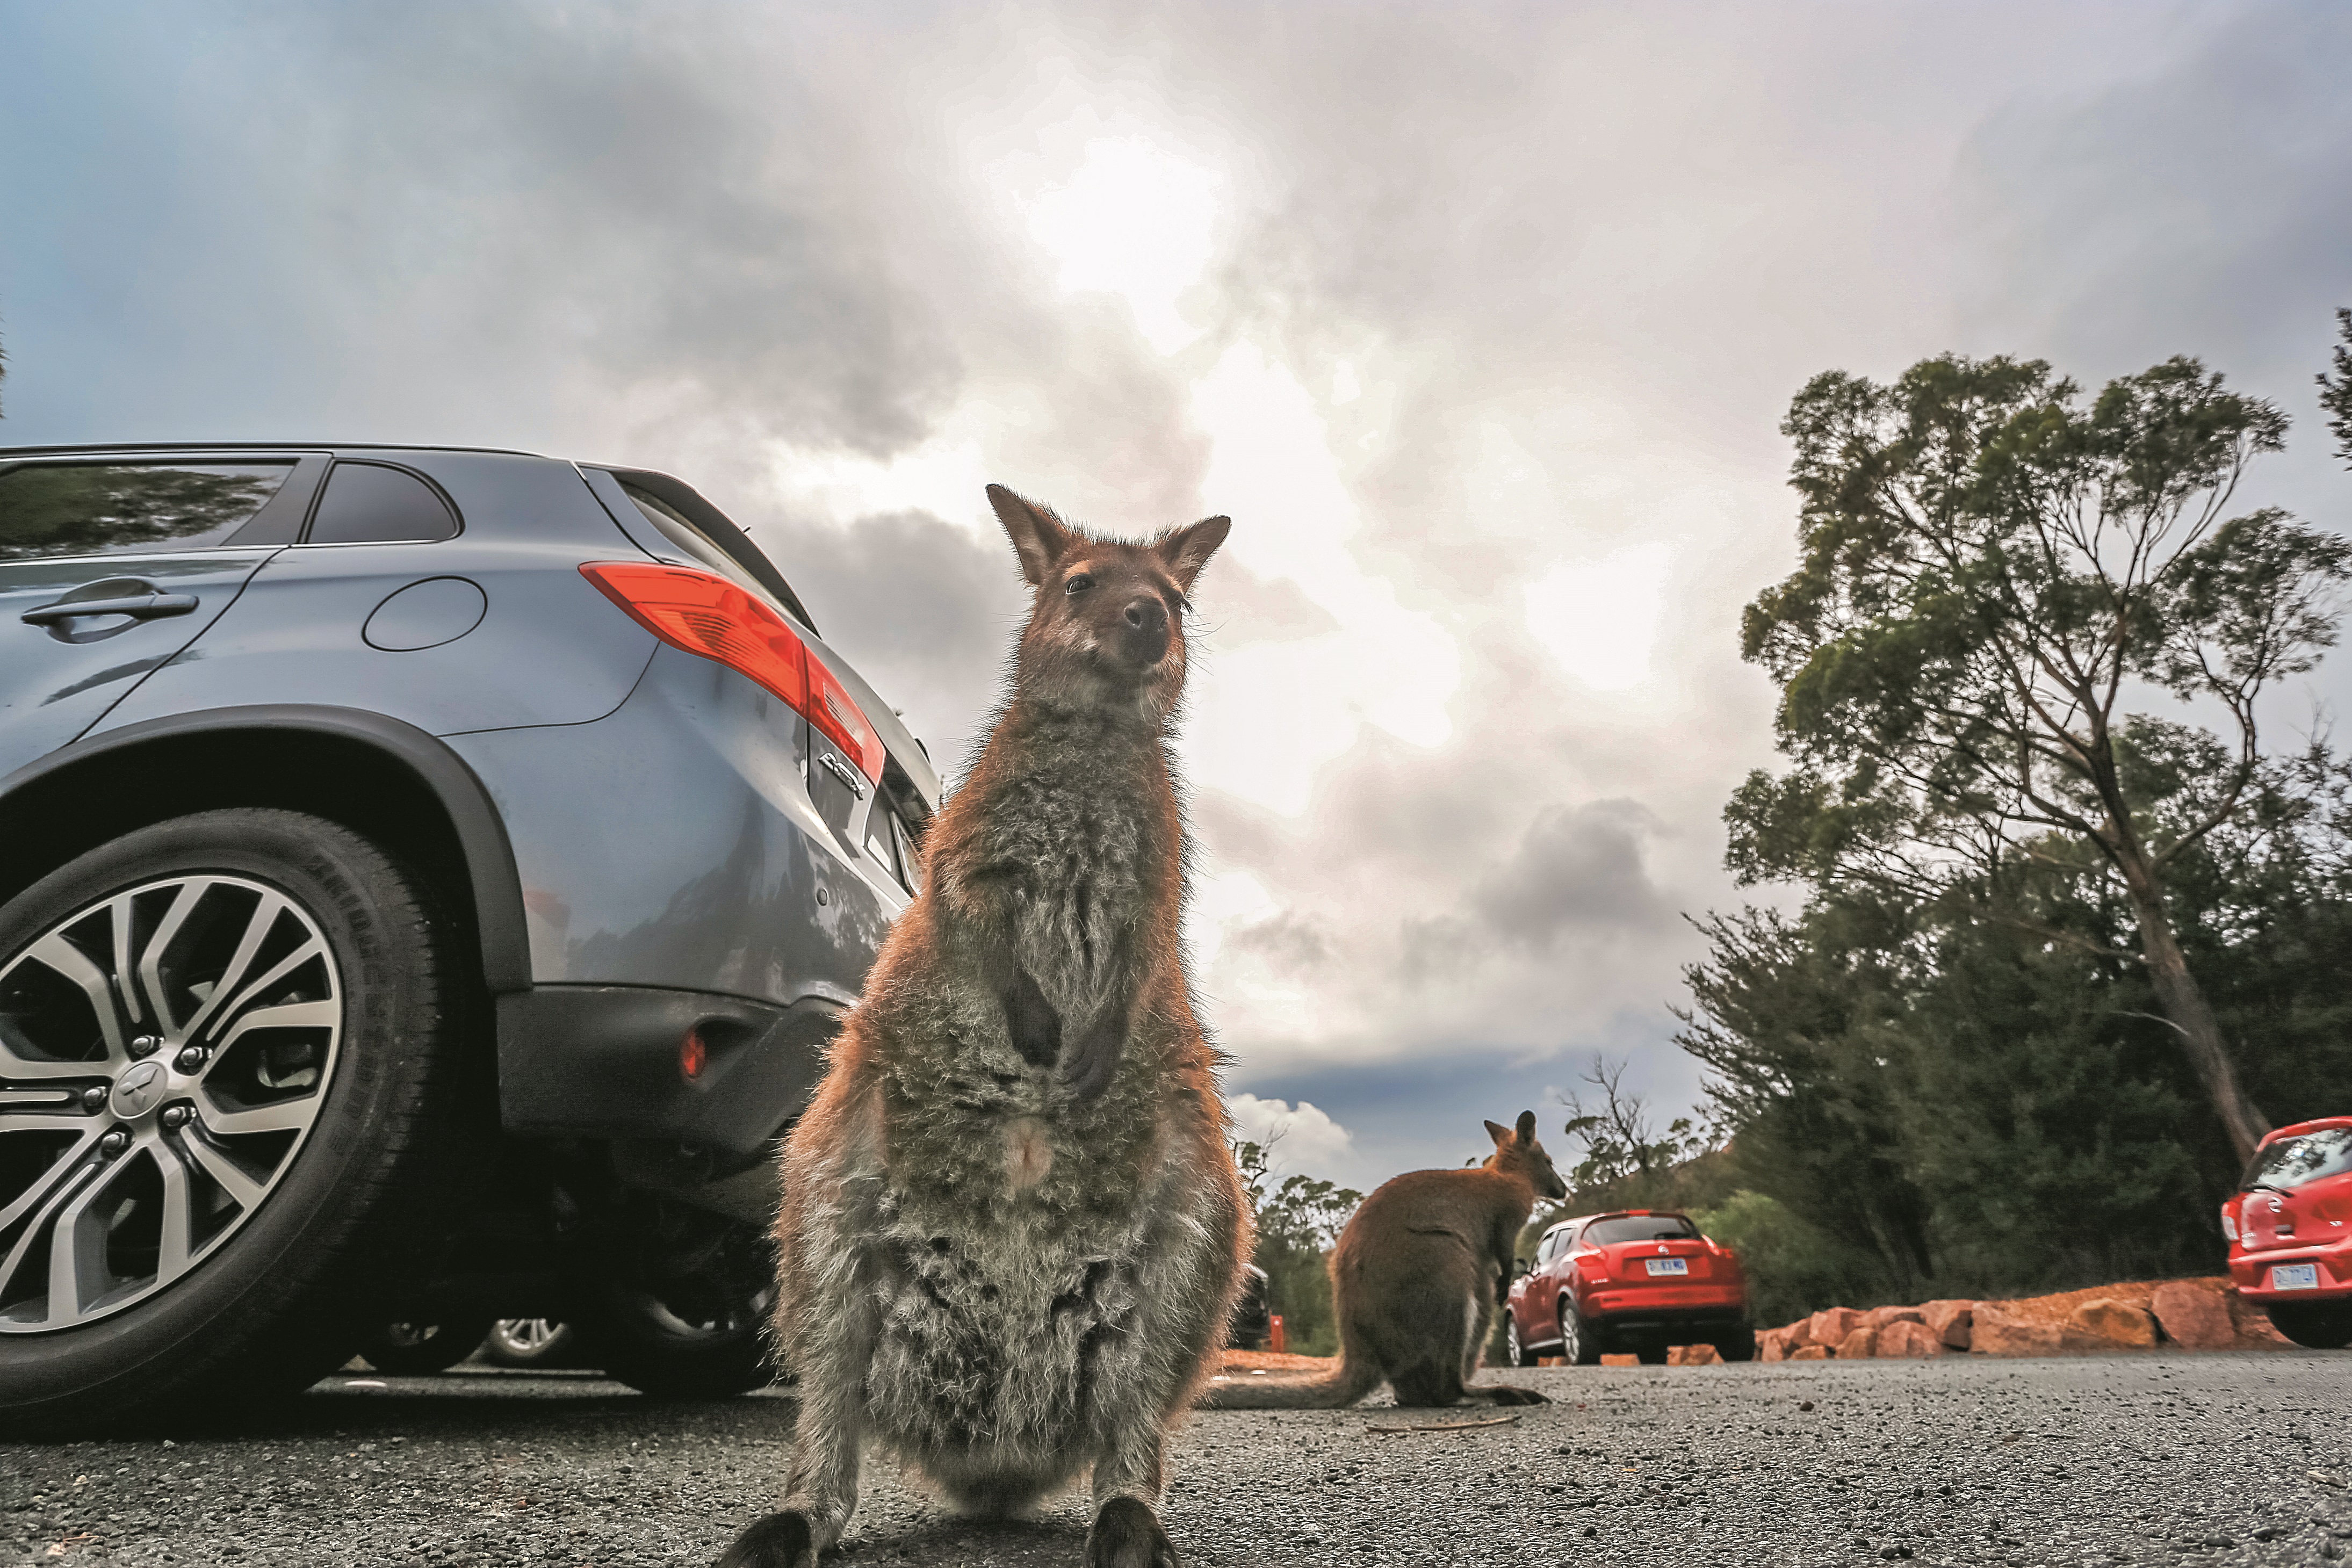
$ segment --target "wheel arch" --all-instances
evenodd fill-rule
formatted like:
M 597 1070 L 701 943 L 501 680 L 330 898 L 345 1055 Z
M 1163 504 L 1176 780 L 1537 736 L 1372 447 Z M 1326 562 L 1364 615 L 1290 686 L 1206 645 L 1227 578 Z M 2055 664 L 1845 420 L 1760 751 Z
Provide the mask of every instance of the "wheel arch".
M 224 807 L 270 806 L 309 811 L 365 834 L 409 860 L 438 886 L 469 925 L 486 988 L 493 994 L 530 988 L 531 977 L 522 894 L 506 826 L 482 782 L 454 751 L 422 728 L 363 710 L 306 705 L 258 705 L 175 715 L 89 735 L 0 779 L 0 818 L 38 829 L 0 835 L 0 904 L 90 848 L 158 821 Z

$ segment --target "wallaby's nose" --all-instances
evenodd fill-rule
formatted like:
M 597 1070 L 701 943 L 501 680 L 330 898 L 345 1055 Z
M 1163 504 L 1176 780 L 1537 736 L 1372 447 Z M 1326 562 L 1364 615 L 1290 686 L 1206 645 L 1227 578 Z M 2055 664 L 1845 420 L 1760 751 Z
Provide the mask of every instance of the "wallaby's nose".
M 1146 594 L 1131 599 L 1121 612 L 1125 629 L 1121 637 L 1130 656 L 1144 665 L 1156 664 L 1165 654 L 1170 640 L 1170 622 L 1164 603 L 1156 596 Z

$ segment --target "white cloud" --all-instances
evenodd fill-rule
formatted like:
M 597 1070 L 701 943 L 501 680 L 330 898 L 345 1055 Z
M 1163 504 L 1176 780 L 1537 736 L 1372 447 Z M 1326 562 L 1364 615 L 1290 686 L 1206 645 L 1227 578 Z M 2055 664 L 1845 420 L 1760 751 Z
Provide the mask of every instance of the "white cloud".
M 1324 1177 L 1353 1165 L 1356 1155 L 1351 1133 L 1314 1104 L 1303 1101 L 1295 1105 L 1280 1099 L 1263 1099 L 1250 1092 L 1228 1093 L 1225 1102 L 1236 1137 L 1267 1147 L 1269 1162 L 1278 1171 Z
M 1368 571 L 1354 551 L 1362 519 L 1312 397 L 1288 367 L 1246 340 L 1231 347 L 1192 389 L 1192 416 L 1213 443 L 1202 490 L 1237 522 L 1227 549 L 1259 578 L 1289 580 L 1337 622 L 1327 634 L 1252 644 L 1239 626 L 1234 647 L 1215 641 L 1195 681 L 1184 750 L 1198 780 L 1295 817 L 1306 810 L 1316 770 L 1351 746 L 1367 723 L 1423 748 L 1441 745 L 1453 731 L 1446 706 L 1460 681 L 1460 653 L 1453 638 L 1427 613 L 1403 608 L 1392 583 Z

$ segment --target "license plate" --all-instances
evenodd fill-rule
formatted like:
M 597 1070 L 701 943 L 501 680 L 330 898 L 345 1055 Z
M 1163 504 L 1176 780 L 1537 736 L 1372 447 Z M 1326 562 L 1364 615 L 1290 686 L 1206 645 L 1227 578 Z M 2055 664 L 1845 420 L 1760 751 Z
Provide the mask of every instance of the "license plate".
M 2316 1266 L 2314 1262 L 2291 1265 L 2275 1265 L 2271 1270 L 2270 1288 L 2280 1291 L 2313 1289 L 2317 1288 Z
M 1687 1261 L 1679 1258 L 1648 1259 L 1646 1265 L 1648 1273 L 1653 1277 L 1664 1276 L 1685 1276 L 1688 1273 Z

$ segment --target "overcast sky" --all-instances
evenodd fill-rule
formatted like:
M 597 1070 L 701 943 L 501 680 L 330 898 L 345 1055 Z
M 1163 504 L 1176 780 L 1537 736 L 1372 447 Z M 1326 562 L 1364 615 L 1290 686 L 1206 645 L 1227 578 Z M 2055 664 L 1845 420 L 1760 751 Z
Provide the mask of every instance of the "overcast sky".
M 2312 385 L 2352 280 L 2352 9 L 2339 5 L 68 5 L 0 0 L 0 441 L 352 439 L 499 444 L 674 470 L 753 528 L 825 629 L 944 760 L 972 743 L 1024 597 L 981 488 L 993 479 L 1115 531 L 1231 514 L 1233 538 L 1202 579 L 1185 756 L 1202 853 L 1192 928 L 1201 983 L 1249 1124 L 1297 1106 L 1289 1163 L 1360 1184 L 1484 1151 L 1479 1124 L 1544 1103 L 1600 1051 L 1670 1109 L 1696 1096 L 1697 1073 L 1668 1043 L 1693 914 L 1743 900 L 1721 869 L 1721 802 L 1769 752 L 1770 685 L 1736 657 L 1738 608 L 1794 564 L 1781 413 L 1806 377 L 1830 367 L 1884 376 L 1942 350 L 2040 356 L 2091 383 L 2186 351 L 2288 410 L 2295 431 L 2248 494 L 2341 528 L 2352 484 L 2328 456 Z M 2280 709 L 2294 724 L 2352 691 L 2342 654 Z

